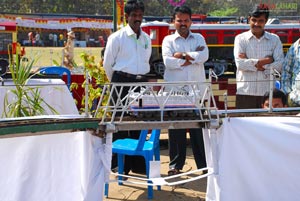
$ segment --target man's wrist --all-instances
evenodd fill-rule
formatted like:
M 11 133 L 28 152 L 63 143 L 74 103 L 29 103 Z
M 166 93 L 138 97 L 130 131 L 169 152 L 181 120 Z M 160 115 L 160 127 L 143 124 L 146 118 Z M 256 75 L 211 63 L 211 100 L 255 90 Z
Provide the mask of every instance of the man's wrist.
M 182 59 L 185 60 L 186 60 L 186 53 L 182 53 Z

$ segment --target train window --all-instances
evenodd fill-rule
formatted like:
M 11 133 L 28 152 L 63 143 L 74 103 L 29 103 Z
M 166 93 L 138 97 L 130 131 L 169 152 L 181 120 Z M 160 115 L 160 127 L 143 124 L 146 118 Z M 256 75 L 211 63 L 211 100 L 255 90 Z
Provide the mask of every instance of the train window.
M 233 44 L 234 42 L 235 36 L 224 36 L 224 40 L 223 43 L 226 44 Z
M 2 50 L 7 50 L 8 48 L 8 44 L 12 43 L 12 34 L 8 33 L 1 33 L 0 36 L 0 40 L 2 44 Z
M 230 31 L 224 31 L 224 35 L 236 35 L 236 31 L 232 30 L 228 30 Z
M 287 37 L 288 36 L 279 36 L 282 43 L 287 43 L 288 42 Z
M 207 35 L 206 38 L 207 45 L 208 44 L 218 44 L 218 38 L 215 36 L 211 36 Z
M 275 33 L 278 35 L 284 35 L 288 34 L 288 31 L 284 31 L 280 30 L 282 31 L 276 31 Z
M 150 36 L 151 40 L 156 40 L 157 36 L 157 34 L 156 30 L 152 29 L 150 31 Z
M 292 43 L 297 41 L 299 38 L 299 36 L 296 36 L 296 35 L 292 37 Z
M 284 30 L 279 30 L 281 31 L 275 31 L 275 35 L 276 34 L 279 36 L 282 43 L 287 43 L 288 41 L 288 31 Z
M 300 29 L 296 29 L 292 31 L 292 43 L 297 41 L 299 39 L 300 33 Z
M 218 31 L 214 30 L 207 30 L 206 33 L 208 35 L 217 35 L 218 33 Z

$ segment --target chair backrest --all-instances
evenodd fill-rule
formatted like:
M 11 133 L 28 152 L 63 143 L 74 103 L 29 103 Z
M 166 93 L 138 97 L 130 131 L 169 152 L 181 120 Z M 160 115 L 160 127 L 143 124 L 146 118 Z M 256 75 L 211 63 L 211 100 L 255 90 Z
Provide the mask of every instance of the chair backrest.
M 58 66 L 51 66 L 49 67 L 44 67 L 40 68 L 40 73 L 43 74 L 54 74 L 58 75 L 62 77 L 65 73 L 67 76 L 67 85 L 70 90 L 71 80 L 71 73 L 69 69 L 64 67 Z
M 149 140 L 151 143 L 152 141 L 154 145 L 153 147 L 155 148 L 159 146 L 159 142 L 160 134 L 161 130 L 159 129 L 156 129 L 152 130 L 151 136 Z
M 144 146 L 144 144 L 146 140 L 148 132 L 148 130 L 141 130 L 138 143 L 136 151 L 137 150 L 142 150 Z
M 151 133 L 150 140 L 149 138 L 148 142 L 152 142 L 153 144 L 153 148 L 158 147 L 156 146 L 160 146 L 159 145 L 160 129 L 153 129 Z M 140 136 L 139 137 L 139 141 L 137 147 L 136 151 L 137 150 L 142 150 L 144 146 L 144 144 L 147 138 L 148 130 L 141 130 Z

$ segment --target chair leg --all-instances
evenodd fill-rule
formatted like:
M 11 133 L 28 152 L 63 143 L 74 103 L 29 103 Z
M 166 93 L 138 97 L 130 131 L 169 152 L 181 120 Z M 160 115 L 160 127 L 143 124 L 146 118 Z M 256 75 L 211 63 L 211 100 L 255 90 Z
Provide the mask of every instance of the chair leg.
M 108 195 L 109 185 L 108 183 L 105 183 L 104 195 L 107 199 Z
M 160 161 L 160 149 L 158 146 L 158 148 L 154 150 L 154 155 L 155 161 Z M 158 185 L 157 188 L 157 190 L 161 191 L 159 190 L 161 190 L 161 186 Z
M 146 172 L 147 178 L 149 178 L 150 168 L 150 159 L 149 157 L 145 157 L 146 167 Z M 149 185 L 148 186 L 148 199 L 152 199 L 153 197 L 153 186 Z M 148 181 L 148 183 L 153 183 L 150 181 Z
M 118 174 L 123 174 L 124 172 L 124 155 L 122 154 L 118 154 Z M 118 176 L 119 183 L 118 181 L 118 183 L 119 185 L 123 185 L 123 178 L 122 176 Z

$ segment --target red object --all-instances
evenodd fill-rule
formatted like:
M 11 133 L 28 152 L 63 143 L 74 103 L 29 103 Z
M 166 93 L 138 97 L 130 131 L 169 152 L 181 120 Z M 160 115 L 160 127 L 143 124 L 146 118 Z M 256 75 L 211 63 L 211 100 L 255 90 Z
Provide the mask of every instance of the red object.
M 11 31 L 16 31 L 17 29 L 17 24 L 14 22 L 0 22 L 0 30 Z

